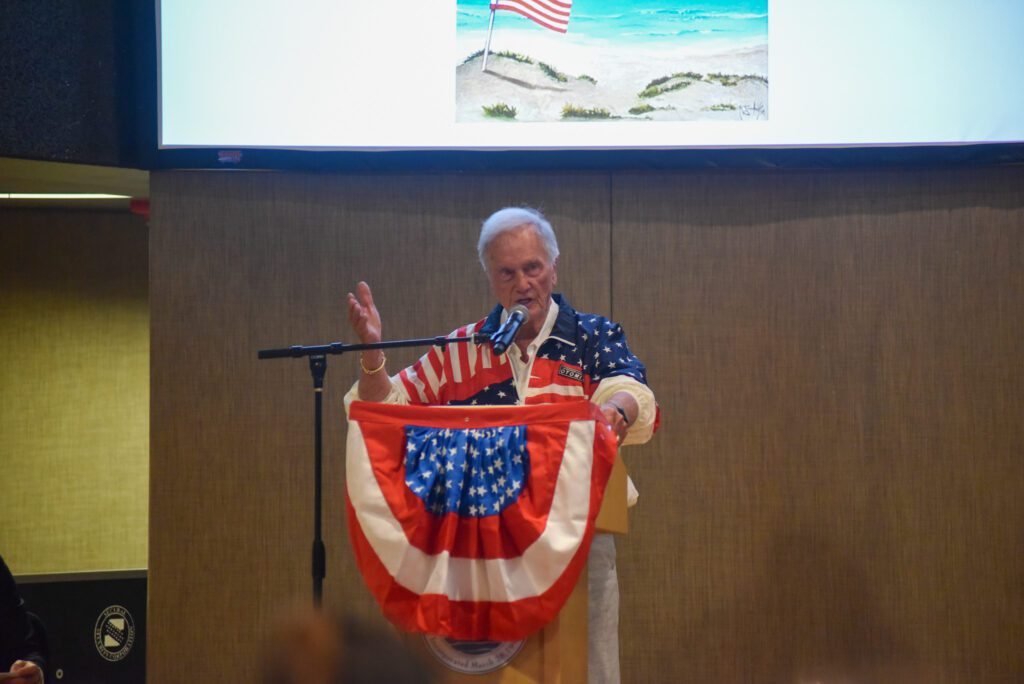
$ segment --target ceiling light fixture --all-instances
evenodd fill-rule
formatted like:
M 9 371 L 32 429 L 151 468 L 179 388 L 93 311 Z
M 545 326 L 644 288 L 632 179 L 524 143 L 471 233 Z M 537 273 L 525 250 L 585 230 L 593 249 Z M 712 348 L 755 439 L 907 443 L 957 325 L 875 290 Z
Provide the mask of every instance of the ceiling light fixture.
M 0 200 L 74 200 L 76 199 L 91 200 L 131 199 L 127 195 L 92 193 L 0 193 Z

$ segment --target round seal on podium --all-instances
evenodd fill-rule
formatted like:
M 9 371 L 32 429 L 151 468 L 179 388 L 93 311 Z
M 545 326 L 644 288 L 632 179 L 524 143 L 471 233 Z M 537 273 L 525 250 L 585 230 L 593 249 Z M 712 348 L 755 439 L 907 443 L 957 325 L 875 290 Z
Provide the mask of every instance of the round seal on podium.
M 427 635 L 423 637 L 429 651 L 445 666 L 460 673 L 473 674 L 481 674 L 494 671 L 508 664 L 521 650 L 526 642 L 525 640 L 510 642 L 488 641 L 460 641 L 439 636 Z

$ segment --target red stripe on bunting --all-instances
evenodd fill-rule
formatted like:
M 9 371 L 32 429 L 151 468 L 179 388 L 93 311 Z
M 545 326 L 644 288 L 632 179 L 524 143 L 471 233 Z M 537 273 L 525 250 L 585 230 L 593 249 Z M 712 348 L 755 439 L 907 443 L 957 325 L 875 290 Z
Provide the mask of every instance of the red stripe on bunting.
M 363 578 L 386 618 L 403 631 L 439 635 L 461 640 L 518 641 L 541 629 L 558 614 L 578 580 L 586 562 L 594 530 L 591 526 L 568 568 L 549 590 L 538 596 L 511 602 L 488 602 L 454 601 L 440 594 L 420 595 L 399 585 L 380 562 L 363 533 L 350 503 L 346 502 L 350 538 Z

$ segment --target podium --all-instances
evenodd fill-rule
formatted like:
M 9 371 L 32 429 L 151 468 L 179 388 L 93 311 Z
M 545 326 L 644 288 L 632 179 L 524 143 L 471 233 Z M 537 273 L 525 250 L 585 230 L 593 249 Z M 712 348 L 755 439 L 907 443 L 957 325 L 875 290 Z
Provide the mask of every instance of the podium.
M 539 632 L 529 637 L 508 663 L 488 672 L 470 674 L 458 671 L 445 664 L 447 656 L 455 650 L 448 647 L 448 653 L 439 655 L 428 643 L 428 638 L 418 634 L 405 634 L 404 639 L 408 647 L 425 660 L 437 662 L 441 681 L 447 684 L 577 684 L 587 681 L 588 637 L 588 573 L 584 570 L 559 615 Z M 627 469 L 620 455 L 615 462 L 596 523 L 597 532 L 624 534 L 628 532 L 627 493 Z
M 346 482 L 350 540 L 359 570 L 386 617 L 406 636 L 408 646 L 438 663 L 442 682 L 519 683 L 585 682 L 587 678 L 588 611 L 586 535 L 596 532 L 626 533 L 627 472 L 599 410 L 587 401 L 514 407 L 451 407 L 391 406 L 354 402 L 350 407 Z

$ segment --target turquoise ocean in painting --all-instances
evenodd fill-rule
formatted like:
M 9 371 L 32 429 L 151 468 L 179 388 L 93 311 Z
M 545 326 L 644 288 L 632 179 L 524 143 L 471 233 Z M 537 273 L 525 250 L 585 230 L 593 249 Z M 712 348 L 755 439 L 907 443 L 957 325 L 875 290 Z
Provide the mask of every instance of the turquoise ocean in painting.
M 569 34 L 622 44 L 670 42 L 679 45 L 696 45 L 710 41 L 726 41 L 737 44 L 768 43 L 768 0 L 708 0 L 692 3 L 674 3 L 663 0 L 574 0 L 569 27 Z M 489 17 L 488 0 L 457 2 L 457 31 L 486 30 Z M 529 20 L 511 12 L 497 12 L 496 19 L 503 28 L 529 28 L 545 30 Z

